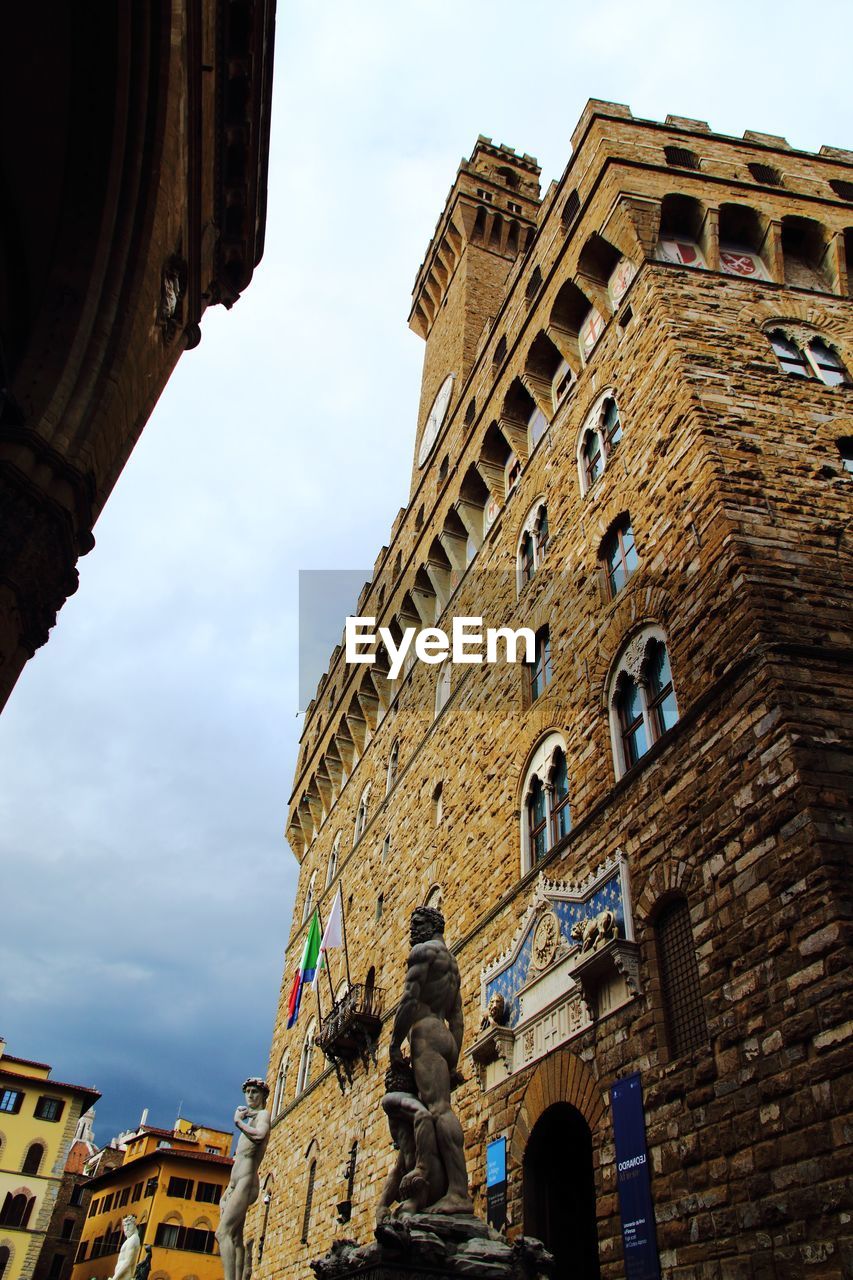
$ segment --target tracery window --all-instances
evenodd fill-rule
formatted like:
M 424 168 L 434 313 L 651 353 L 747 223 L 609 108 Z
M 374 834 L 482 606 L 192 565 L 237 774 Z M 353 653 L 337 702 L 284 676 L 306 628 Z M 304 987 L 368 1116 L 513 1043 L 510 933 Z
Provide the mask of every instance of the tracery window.
M 437 717 L 446 705 L 450 697 L 451 691 L 451 665 L 449 661 L 443 664 L 439 670 L 436 687 L 435 708 L 435 716 Z
M 638 565 L 638 559 L 633 530 L 628 516 L 622 516 L 613 525 L 602 541 L 599 553 L 599 557 L 604 570 L 608 599 L 614 599 Z
M 529 702 L 533 702 L 540 696 L 551 681 L 552 675 L 550 632 L 548 624 L 536 630 L 535 637 L 534 657 L 532 662 L 525 664 L 528 684 Z
M 302 923 L 304 924 L 308 920 L 314 905 L 314 900 L 315 884 L 317 872 L 315 870 L 312 874 L 310 879 L 307 893 L 303 904 Z
M 306 1089 L 310 1081 L 311 1066 L 316 1028 L 316 1023 L 312 1020 L 306 1033 L 302 1047 L 296 1085 L 296 1093 L 297 1097 Z
M 277 1075 L 273 1098 L 272 1117 L 276 1117 L 285 1104 L 285 1097 L 286 1081 L 289 1062 L 289 1051 L 286 1051 L 281 1058 Z
M 367 824 L 368 807 L 370 788 L 369 782 L 361 794 L 355 820 L 353 845 L 357 844 L 363 834 Z
M 523 524 L 517 552 L 517 588 L 519 592 L 533 577 L 545 559 L 550 539 L 547 508 L 544 502 L 540 500 L 533 505 Z
M 557 842 L 569 834 L 571 827 L 568 770 L 565 743 L 560 733 L 552 732 L 542 739 L 534 751 L 525 775 L 521 798 L 521 864 L 522 874 L 539 862 Z
M 850 376 L 838 352 L 818 335 L 786 332 L 780 329 L 769 331 L 768 337 L 781 368 L 786 374 L 806 378 L 816 378 L 830 387 L 850 382 Z
M 331 885 L 337 873 L 342 832 L 338 831 L 335 836 L 329 857 L 326 876 L 326 887 Z
M 584 496 L 604 471 L 612 454 L 621 440 L 623 429 L 617 401 L 610 390 L 599 397 L 585 421 L 578 436 L 577 459 L 581 492 Z
M 679 718 L 665 635 L 660 628 L 652 626 L 645 629 L 633 638 L 623 651 L 610 680 L 608 698 L 612 744 L 617 778 L 621 776 L 636 764 L 649 749 Z
M 399 763 L 399 738 L 393 743 L 389 757 L 386 784 L 386 794 L 390 793 L 396 781 Z

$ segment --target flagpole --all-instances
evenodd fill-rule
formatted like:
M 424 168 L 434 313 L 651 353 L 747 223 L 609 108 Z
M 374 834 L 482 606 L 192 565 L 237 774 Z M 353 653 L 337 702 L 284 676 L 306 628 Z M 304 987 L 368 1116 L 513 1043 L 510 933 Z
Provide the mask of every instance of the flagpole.
M 320 983 L 315 981 L 313 984 L 315 988 L 318 1014 L 318 1029 L 322 1027 L 322 1015 L 320 997 Z M 318 920 L 321 939 L 323 931 L 322 919 L 318 905 L 315 910 Z M 319 965 L 322 954 L 322 950 L 318 955 L 317 962 Z
M 333 1011 L 336 1005 L 331 975 L 330 956 L 329 958 L 328 949 L 321 951 L 321 958 L 325 955 L 325 966 L 327 970 L 327 974 L 330 988 L 330 995 Z M 334 913 L 334 901 L 332 907 L 332 913 Z M 340 894 L 340 884 L 338 891 Z
M 342 934 L 348 989 L 352 986 L 351 982 L 348 954 L 345 919 L 343 896 L 341 892 L 341 912 Z

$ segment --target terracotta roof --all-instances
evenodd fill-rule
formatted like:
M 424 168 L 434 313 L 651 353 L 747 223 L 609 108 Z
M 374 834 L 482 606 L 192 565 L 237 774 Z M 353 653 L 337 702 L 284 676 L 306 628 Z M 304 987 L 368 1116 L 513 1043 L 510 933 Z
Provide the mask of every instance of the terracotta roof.
M 157 1148 L 141 1156 L 93 1177 L 89 1184 L 93 1187 L 101 1187 L 126 1174 L 130 1170 L 173 1158 L 220 1165 L 230 1167 L 233 1163 L 232 1158 L 211 1153 L 174 1148 Z
M 52 1090 L 67 1090 L 81 1095 L 91 1100 L 82 1108 L 86 1111 L 103 1095 L 93 1087 L 37 1077 L 11 1071 L 6 1069 L 3 1065 L 5 1057 L 0 1060 L 0 1077 L 18 1082 L 41 1089 L 48 1093 Z
M 29 1066 L 44 1069 L 48 1071 L 52 1069 L 50 1064 L 39 1062 L 34 1060 L 30 1060 L 7 1053 L 3 1053 L 1 1061 L 10 1061 Z

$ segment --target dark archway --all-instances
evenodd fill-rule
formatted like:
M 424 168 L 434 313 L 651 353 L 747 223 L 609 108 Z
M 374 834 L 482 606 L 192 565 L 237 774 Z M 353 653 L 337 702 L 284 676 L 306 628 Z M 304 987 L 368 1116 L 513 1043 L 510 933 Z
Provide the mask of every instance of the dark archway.
M 523 1158 L 523 1193 L 524 1235 L 540 1238 L 555 1257 L 555 1280 L 600 1280 L 591 1133 L 583 1115 L 569 1103 L 559 1102 L 548 1107 L 538 1119 L 528 1139 Z

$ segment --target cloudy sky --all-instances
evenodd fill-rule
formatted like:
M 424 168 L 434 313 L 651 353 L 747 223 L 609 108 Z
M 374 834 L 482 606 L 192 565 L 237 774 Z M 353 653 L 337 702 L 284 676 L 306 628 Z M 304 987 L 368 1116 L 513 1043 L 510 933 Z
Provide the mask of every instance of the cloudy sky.
M 297 870 L 282 835 L 301 721 L 297 685 L 299 569 L 369 569 L 407 493 L 423 347 L 406 326 L 412 283 L 460 160 L 481 133 L 539 157 L 544 187 L 566 167 L 571 133 L 589 96 L 628 103 L 637 116 L 661 120 L 670 113 L 707 119 L 714 130 L 740 136 L 746 128 L 782 134 L 798 149 L 853 145 L 853 105 L 848 87 L 851 10 L 847 0 L 824 0 L 818 13 L 799 3 L 719 3 L 549 0 L 279 0 L 267 252 L 250 289 L 232 312 L 209 311 L 200 348 L 184 355 L 96 529 L 97 547 L 80 565 L 81 587 L 65 607 L 50 642 L 27 667 L 0 721 L 0 840 L 3 906 L 0 940 L 0 1029 L 13 1053 L 53 1062 L 57 1078 L 95 1084 L 102 1092 L 95 1133 L 104 1142 L 150 1107 L 152 1122 L 171 1126 L 177 1113 L 228 1126 L 244 1074 L 265 1071 Z

